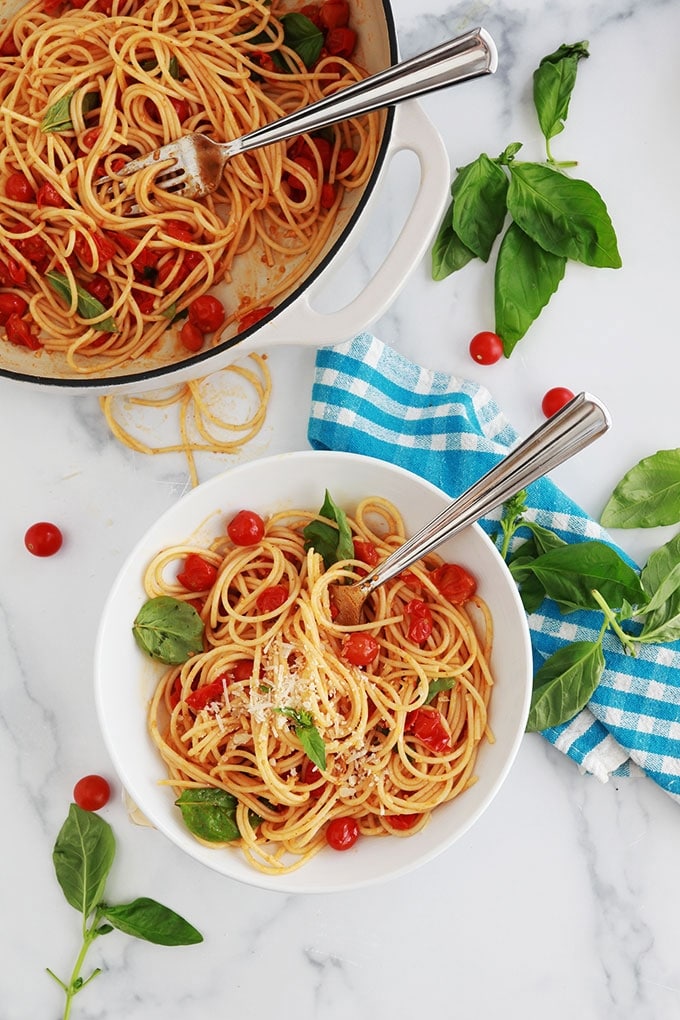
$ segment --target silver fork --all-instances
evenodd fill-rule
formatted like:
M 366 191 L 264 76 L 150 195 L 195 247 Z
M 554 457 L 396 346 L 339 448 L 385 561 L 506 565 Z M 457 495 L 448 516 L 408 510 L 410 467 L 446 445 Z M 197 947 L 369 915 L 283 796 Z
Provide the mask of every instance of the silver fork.
M 185 197 L 198 198 L 207 195 L 218 187 L 227 161 L 233 156 L 305 133 L 315 131 L 351 117 L 362 115 L 453 84 L 495 72 L 497 65 L 497 52 L 493 40 L 483 28 L 477 28 L 421 54 L 368 77 L 291 114 L 226 143 L 217 143 L 204 134 L 192 133 L 127 163 L 118 174 L 126 177 L 156 165 L 162 165 L 153 181 L 157 186 Z

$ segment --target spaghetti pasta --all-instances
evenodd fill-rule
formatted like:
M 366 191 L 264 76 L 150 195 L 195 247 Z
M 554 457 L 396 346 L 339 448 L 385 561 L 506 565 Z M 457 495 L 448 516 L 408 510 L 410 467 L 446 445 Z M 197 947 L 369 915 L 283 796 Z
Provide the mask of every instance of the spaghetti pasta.
M 153 183 L 154 168 L 126 179 L 118 173 L 127 160 L 150 151 L 190 131 L 202 131 L 218 141 L 233 139 L 364 76 L 364 72 L 342 53 L 327 53 L 329 34 L 302 13 L 307 49 L 297 43 L 289 28 L 291 12 L 280 0 L 225 0 L 31 0 L 0 32 L 0 291 L 18 300 L 0 302 L 0 319 L 11 342 L 62 355 L 72 370 L 87 375 L 137 359 L 167 339 L 168 328 L 207 290 L 231 280 L 235 263 L 246 255 L 266 273 L 254 272 L 247 293 L 233 294 L 226 320 L 208 341 L 216 346 L 253 322 L 307 273 L 328 241 L 346 190 L 362 187 L 375 161 L 379 121 L 377 113 L 338 125 L 314 137 L 307 135 L 232 158 L 216 193 L 198 201 L 165 192 Z M 127 216 L 134 201 L 138 215 Z
M 493 681 L 489 665 L 493 623 L 469 573 L 432 555 L 375 592 L 366 608 L 365 622 L 351 628 L 333 623 L 333 586 L 356 577 L 404 541 L 404 526 L 397 509 L 386 500 L 372 496 L 334 524 L 317 514 L 296 510 L 274 514 L 248 537 L 229 530 L 207 549 L 191 544 L 164 549 L 149 563 L 144 582 L 150 600 L 163 595 L 194 604 L 204 623 L 203 651 L 167 671 L 158 684 L 149 705 L 149 728 L 179 800 L 201 791 L 219 790 L 234 798 L 237 838 L 206 840 L 211 847 L 238 846 L 254 869 L 277 875 L 298 868 L 326 846 L 333 825 L 349 823 L 360 836 L 406 836 L 421 830 L 435 809 L 464 792 L 475 780 L 475 763 L 481 742 L 493 739 L 487 719 Z M 313 530 L 318 523 L 352 536 L 348 555 L 326 568 Z M 466 582 L 457 595 L 450 584 L 452 573 Z

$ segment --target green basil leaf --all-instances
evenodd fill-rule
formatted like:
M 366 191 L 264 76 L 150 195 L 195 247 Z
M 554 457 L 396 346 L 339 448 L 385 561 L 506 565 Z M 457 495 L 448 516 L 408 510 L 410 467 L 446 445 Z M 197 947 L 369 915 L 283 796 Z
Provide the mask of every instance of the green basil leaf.
M 86 320 L 90 320 L 104 313 L 106 309 L 100 302 L 80 286 L 76 284 L 77 304 L 77 312 L 80 317 Z M 46 278 L 55 291 L 67 304 L 71 304 L 72 291 L 68 278 L 64 273 L 52 270 L 46 273 Z M 93 324 L 93 328 L 106 332 L 115 332 L 117 328 L 112 316 Z
M 168 71 L 171 77 L 176 80 L 181 80 L 181 72 L 179 62 L 177 57 L 173 55 L 170 59 L 168 67 Z
M 665 643 L 680 639 L 680 535 L 676 535 L 671 540 L 651 554 L 640 576 L 644 587 L 651 596 L 650 602 L 645 608 L 645 617 L 642 631 L 638 639 L 646 643 Z
M 312 67 L 319 58 L 323 47 L 324 37 L 321 29 L 317 28 L 311 20 L 302 14 L 293 12 L 283 15 L 280 19 L 284 29 L 284 44 L 297 53 L 307 68 Z
M 613 528 L 653 527 L 676 524 L 680 519 L 680 448 L 659 451 L 641 460 L 625 474 L 616 486 L 601 515 L 601 523 L 606 527 Z
M 459 170 L 452 186 L 453 205 L 452 218 L 453 229 L 464 245 L 485 262 L 489 259 L 493 245 L 503 226 L 507 213 L 506 199 L 508 188 L 508 178 L 502 167 L 483 152 L 475 161 Z
M 139 611 L 133 625 L 133 634 L 140 648 L 155 660 L 168 664 L 179 664 L 203 650 L 203 640 L 204 626 L 200 616 L 188 602 L 181 601 L 170 596 L 157 596 L 147 601 Z
M 324 741 L 316 726 L 313 725 L 295 726 L 296 734 L 308 758 L 321 770 L 325 770 L 326 766 L 326 754 Z
M 49 106 L 41 122 L 41 130 L 45 133 L 53 132 L 58 133 L 65 131 L 72 130 L 73 126 L 70 113 L 70 107 L 75 91 L 73 91 L 59 99 Z
M 101 899 L 106 881 L 115 856 L 115 840 L 111 826 L 95 813 L 83 810 L 75 804 L 71 804 L 68 815 L 57 837 L 53 851 L 53 860 L 57 879 L 68 903 L 87 917 Z
M 566 613 L 576 609 L 595 609 L 600 608 L 592 593 L 593 589 L 597 590 L 611 608 L 617 608 L 626 601 L 633 605 L 645 605 L 647 599 L 639 577 L 635 570 L 624 561 L 616 550 L 605 543 L 594 540 L 558 547 L 540 556 L 530 565 L 530 569 L 541 583 L 547 595 L 557 602 Z
M 113 906 L 102 904 L 102 913 L 115 928 L 129 935 L 158 945 L 173 946 L 196 944 L 204 940 L 200 932 L 176 912 L 150 898 L 142 897 L 126 904 Z
M 450 690 L 455 686 L 456 680 L 452 677 L 445 677 L 430 681 L 428 688 L 428 695 L 425 704 L 430 704 L 440 692 Z
M 453 201 L 447 209 L 434 241 L 431 256 L 432 278 L 436 281 L 440 281 L 463 267 L 477 256 L 463 243 L 453 227 Z
M 529 529 L 534 539 L 538 553 L 542 554 L 547 552 L 554 548 L 560 547 L 566 545 L 566 541 L 553 531 L 542 526 L 535 522 L 525 520 L 522 525 Z
M 508 193 L 508 208 L 516 224 L 546 251 L 596 267 L 620 268 L 621 264 L 615 232 L 604 202 L 598 192 L 587 182 L 573 178 L 545 164 L 513 162 L 509 166 L 511 178 Z
M 323 521 L 313 521 L 304 528 L 303 533 L 305 540 L 305 550 L 313 549 L 322 556 L 326 569 L 341 560 L 354 558 L 354 546 L 346 513 L 335 504 L 327 489 L 324 502 L 318 513 L 329 521 L 335 521 L 337 527 Z
M 533 98 L 540 126 L 544 137 L 549 140 L 563 131 L 568 113 L 570 100 L 576 80 L 578 61 L 589 56 L 587 41 L 572 44 L 563 44 L 558 50 L 542 59 L 533 76 Z
M 586 705 L 600 681 L 605 665 L 605 661 L 600 642 L 578 641 L 560 648 L 536 671 L 530 710 L 526 728 L 528 732 L 535 732 L 559 725 L 569 720 Z
M 185 790 L 174 803 L 180 808 L 185 825 L 195 835 L 209 842 L 230 842 L 240 838 L 240 832 L 236 820 L 237 798 L 222 789 L 206 787 Z
M 509 357 L 517 343 L 525 334 L 557 289 L 564 275 L 566 264 L 566 258 L 548 251 L 530 237 L 515 223 L 511 223 L 501 241 L 495 271 L 494 287 L 495 293 L 495 330 L 502 339 L 505 356 Z

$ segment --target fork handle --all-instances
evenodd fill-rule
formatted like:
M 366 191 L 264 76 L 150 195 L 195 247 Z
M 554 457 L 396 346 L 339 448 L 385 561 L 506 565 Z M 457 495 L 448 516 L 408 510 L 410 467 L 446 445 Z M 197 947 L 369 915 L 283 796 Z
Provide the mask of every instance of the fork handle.
M 483 28 L 477 28 L 411 59 L 401 62 L 330 95 L 304 108 L 226 144 L 231 155 L 287 139 L 296 135 L 321 129 L 339 121 L 370 112 L 466 80 L 495 72 L 497 65 L 497 52 L 493 40 Z
M 530 435 L 428 524 L 377 566 L 355 585 L 365 596 L 440 545 L 447 539 L 498 507 L 529 484 L 580 451 L 609 429 L 611 421 L 607 408 L 596 398 L 586 393 L 580 393 Z

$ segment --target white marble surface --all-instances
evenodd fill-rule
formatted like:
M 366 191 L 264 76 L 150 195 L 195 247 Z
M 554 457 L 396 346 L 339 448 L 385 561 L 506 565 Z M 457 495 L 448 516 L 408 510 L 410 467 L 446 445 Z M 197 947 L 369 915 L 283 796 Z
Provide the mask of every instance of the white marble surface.
M 193 948 L 160 949 L 115 933 L 96 942 L 90 961 L 105 971 L 76 1000 L 72 1017 L 84 1020 L 183 1020 L 206 1016 L 313 1018 L 510 1017 L 525 1020 L 669 1020 L 680 1015 L 680 869 L 680 808 L 647 778 L 598 784 L 536 736 L 527 736 L 508 781 L 481 821 L 452 849 L 420 872 L 375 889 L 335 896 L 294 897 L 234 884 L 187 860 L 158 833 L 129 824 L 113 775 L 116 796 L 103 813 L 118 834 L 118 854 L 110 882 L 112 899 L 149 895 L 175 907 L 203 931 L 206 942 Z M 445 0 L 392 0 L 404 56 L 479 22 L 490 30 L 499 45 L 500 69 L 493 81 L 425 99 L 424 106 L 441 131 L 454 166 L 523 139 L 527 158 L 542 158 L 531 106 L 530 75 L 540 58 L 564 41 L 590 40 L 591 58 L 581 65 L 566 133 L 554 143 L 559 156 L 579 158 L 581 175 L 602 191 L 617 229 L 625 268 L 617 272 L 570 267 L 558 294 L 511 359 L 489 368 L 473 365 L 466 352 L 469 336 L 492 323 L 490 269 L 472 266 L 452 280 L 435 285 L 421 264 L 375 330 L 382 339 L 430 366 L 477 378 L 491 389 L 521 433 L 539 424 L 541 394 L 553 384 L 588 389 L 607 401 L 615 423 L 611 434 L 554 475 L 593 515 L 624 470 L 644 454 L 680 445 L 677 404 L 678 352 L 677 318 L 679 201 L 676 181 L 680 160 L 677 44 L 680 33 L 680 3 L 657 0 L 475 0 L 454 6 Z M 188 487 L 183 459 L 135 456 L 108 435 L 95 398 L 39 394 L 2 380 L 2 540 L 0 547 L 0 768 L 3 779 L 3 834 L 0 853 L 0 1019 L 47 1020 L 60 1016 L 61 998 L 44 967 L 66 973 L 78 948 L 78 917 L 65 902 L 54 878 L 50 852 L 77 779 L 89 771 L 112 775 L 96 722 L 91 673 L 96 625 L 106 592 L 125 554 L 147 525 Z M 305 447 L 305 399 L 312 379 L 313 352 L 287 348 L 271 355 L 275 394 L 267 424 L 247 456 Z M 53 560 L 34 560 L 23 549 L 24 528 L 39 519 L 53 519 L 65 527 L 66 545 Z M 642 560 L 666 535 L 634 533 L 619 536 L 623 547 Z M 380 213 L 384 227 L 396 212 L 403 185 L 393 182 Z M 223 469 L 229 460 L 201 462 L 203 479 Z M 362 272 L 362 251 L 352 266 Z

